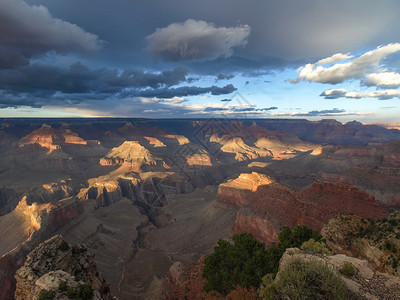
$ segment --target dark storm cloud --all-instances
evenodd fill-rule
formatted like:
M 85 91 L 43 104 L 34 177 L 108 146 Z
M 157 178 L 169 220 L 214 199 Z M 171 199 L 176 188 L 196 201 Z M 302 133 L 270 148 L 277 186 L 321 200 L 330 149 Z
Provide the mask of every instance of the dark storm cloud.
M 279 108 L 275 106 L 274 106 L 272 107 L 271 107 L 260 109 L 266 111 L 275 110 Z
M 76 93 L 105 92 L 107 93 L 118 92 L 127 87 L 142 88 L 150 87 L 152 88 L 169 87 L 186 81 L 186 77 L 188 73 L 188 69 L 184 68 L 177 68 L 159 73 L 146 72 L 135 69 L 131 69 L 123 71 L 103 69 L 91 70 L 81 63 L 75 63 L 68 68 L 64 68 L 53 66 L 35 64 L 18 68 L 17 69 L 0 71 L 0 89 L 6 90 L 11 93 L 30 92 L 49 92 Z
M 86 52 L 95 50 L 99 48 L 99 41 L 96 35 L 86 32 L 78 26 L 53 17 L 45 6 L 30 6 L 22 0 L 1 0 L 0 5 L 0 68 L 11 68 L 29 63 L 30 58 L 52 51 L 62 54 L 73 52 Z
M 127 91 L 122 94 L 123 96 L 146 97 L 168 98 L 192 96 L 210 93 L 213 95 L 220 95 L 229 94 L 237 90 L 232 84 L 230 84 L 223 87 L 214 86 L 208 87 L 186 86 L 175 88 L 150 89 L 138 91 Z
M 223 102 L 229 102 L 233 100 L 231 99 L 226 99 L 228 98 L 224 99 L 219 100 Z
M 220 87 L 216 86 L 204 87 L 191 86 L 171 87 L 186 82 L 192 82 L 188 76 L 188 69 L 180 67 L 156 73 L 133 69 L 126 70 L 121 72 L 117 70 L 103 69 L 92 70 L 80 63 L 76 63 L 67 68 L 46 65 L 34 64 L 9 70 L 0 70 L 0 104 L 4 107 L 11 106 L 28 105 L 37 107 L 55 102 L 70 101 L 71 104 L 91 100 L 103 100 L 113 96 L 120 99 L 126 97 L 148 97 L 167 98 L 191 96 L 209 93 L 213 95 L 223 95 L 231 93 L 237 89 L 231 84 Z
M 184 23 L 173 23 L 163 28 L 157 28 L 156 31 L 147 37 L 149 43 L 148 50 L 156 57 L 168 61 L 201 60 L 212 60 L 221 56 L 226 57 L 231 56 L 233 52 L 232 48 L 245 45 L 249 34 L 251 30 L 249 26 L 245 25 L 241 25 L 236 27 L 217 27 L 213 24 L 200 20 L 187 19 Z
M 144 87 L 159 88 L 163 86 L 173 86 L 185 81 L 192 82 L 193 78 L 186 78 L 189 70 L 183 67 L 178 67 L 171 71 L 163 71 L 158 74 L 151 73 L 136 69 L 130 69 L 126 70 L 119 74 L 117 70 L 112 71 L 107 73 L 104 78 L 105 82 L 111 86 L 116 87 Z
M 228 80 L 233 78 L 236 76 L 233 74 L 229 74 L 227 75 L 220 73 L 217 76 L 216 81 L 223 80 Z

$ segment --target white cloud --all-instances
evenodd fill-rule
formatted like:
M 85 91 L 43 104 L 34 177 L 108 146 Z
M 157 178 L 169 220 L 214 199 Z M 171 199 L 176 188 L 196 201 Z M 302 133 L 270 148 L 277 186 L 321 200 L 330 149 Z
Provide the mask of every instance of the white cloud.
M 342 62 L 348 59 L 353 58 L 353 56 L 348 53 L 347 54 L 337 53 L 327 58 L 319 60 L 316 64 L 319 65 L 323 65 L 327 64 L 332 63 Z
M 279 113 L 272 113 L 269 115 L 276 117 L 333 117 L 354 116 L 364 116 L 373 115 L 376 113 L 370 112 L 346 112 L 345 110 L 335 109 L 337 108 L 330 110 L 312 111 L 308 112 L 301 112 Z
M 343 89 L 331 89 L 323 92 L 320 96 L 322 96 L 328 99 L 348 98 L 355 99 L 365 98 L 369 97 L 370 98 L 376 98 L 380 100 L 385 100 L 395 98 L 400 98 L 400 90 L 391 89 L 383 90 L 378 90 L 370 92 L 362 92 L 352 91 L 348 92 L 347 90 Z
M 365 79 L 364 83 L 369 86 L 379 86 L 389 88 L 396 88 L 400 86 L 400 75 L 399 73 L 391 72 L 383 72 L 379 73 L 374 73 L 366 75 L 366 79 Z
M 149 44 L 148 49 L 153 55 L 166 61 L 199 60 L 210 60 L 215 59 L 221 56 L 226 57 L 231 56 L 233 52 L 232 48 L 238 46 L 244 46 L 247 42 L 247 38 L 251 30 L 250 26 L 244 25 L 233 27 L 216 27 L 213 23 L 209 23 L 199 20 L 188 19 L 183 23 L 173 23 L 164 28 L 159 28 L 153 33 L 147 37 Z
M 400 43 L 392 43 L 384 46 L 381 46 L 358 57 L 346 63 L 338 63 L 328 67 L 324 67 L 320 65 L 321 63 L 332 62 L 336 59 L 342 59 L 346 56 L 349 59 L 348 55 L 339 54 L 335 59 L 335 55 L 322 60 L 314 64 L 308 64 L 298 69 L 300 75 L 295 79 L 289 80 L 293 83 L 297 83 L 303 81 L 326 83 L 337 84 L 349 79 L 358 79 L 369 73 L 377 70 L 379 66 L 380 61 L 388 55 L 400 51 Z

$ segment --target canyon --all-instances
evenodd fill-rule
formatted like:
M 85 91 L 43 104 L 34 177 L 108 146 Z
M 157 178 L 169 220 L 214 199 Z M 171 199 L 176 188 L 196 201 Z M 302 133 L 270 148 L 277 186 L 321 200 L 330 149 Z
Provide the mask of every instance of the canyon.
M 58 233 L 70 244 L 83 244 L 92 252 L 97 268 L 108 284 L 112 295 L 120 299 L 172 299 L 190 295 L 191 299 L 201 298 L 201 265 L 205 255 L 211 252 L 219 238 L 229 239 L 234 233 L 249 232 L 268 245 L 276 243 L 281 226 L 306 225 L 319 231 L 338 215 L 353 214 L 363 218 L 382 219 L 400 208 L 400 132 L 393 123 L 388 127 L 351 122 L 344 124 L 331 119 L 314 122 L 303 120 L 277 120 L 179 119 L 175 120 L 123 119 L 0 119 L 0 299 L 13 299 L 17 285 L 14 275 L 24 264 L 30 251 Z

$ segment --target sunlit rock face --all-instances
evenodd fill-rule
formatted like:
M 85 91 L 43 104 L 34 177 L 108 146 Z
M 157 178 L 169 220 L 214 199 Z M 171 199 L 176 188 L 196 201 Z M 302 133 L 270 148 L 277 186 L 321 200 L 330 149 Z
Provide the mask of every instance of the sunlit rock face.
M 47 148 L 49 153 L 53 152 L 55 150 L 61 149 L 62 144 L 87 145 L 87 142 L 69 129 L 59 128 L 61 129 L 55 129 L 48 125 L 43 124 L 41 128 L 34 131 L 28 135 L 22 138 L 19 142 L 19 146 L 25 146 L 31 144 L 37 144 L 44 148 Z
M 139 163 L 150 164 L 155 162 L 155 160 L 147 149 L 140 144 L 139 142 L 135 141 L 125 141 L 121 146 L 113 148 L 106 156 L 106 157 L 101 159 L 100 162 L 101 165 L 112 165 L 116 164 L 120 165 L 125 163 L 129 164 L 130 163 Z
M 321 230 L 323 226 L 331 218 L 338 214 L 351 212 L 366 217 L 373 217 L 382 218 L 388 213 L 383 205 L 376 201 L 375 197 L 348 184 L 316 181 L 311 187 L 303 189 L 293 189 L 284 186 L 267 176 L 253 172 L 249 174 L 242 174 L 237 178 L 221 184 L 218 191 L 218 201 L 241 207 L 237 214 L 234 228 L 235 232 L 250 232 L 254 235 L 268 244 L 277 243 L 277 235 L 282 225 L 291 227 L 297 224 L 304 224 L 316 230 Z

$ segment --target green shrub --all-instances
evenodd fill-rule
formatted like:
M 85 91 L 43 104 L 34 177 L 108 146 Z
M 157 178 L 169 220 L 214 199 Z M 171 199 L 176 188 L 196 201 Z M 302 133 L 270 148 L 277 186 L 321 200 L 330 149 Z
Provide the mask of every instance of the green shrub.
M 332 252 L 326 244 L 327 243 L 321 242 L 317 242 L 312 238 L 306 242 L 303 243 L 300 248 L 303 250 L 307 251 L 311 251 L 317 253 L 329 255 L 332 255 Z
M 39 300 L 51 300 L 55 299 L 55 295 L 56 295 L 55 291 L 51 291 L 43 289 L 39 292 L 38 299 Z
M 62 240 L 58 248 L 59 250 L 64 251 L 68 250 L 70 248 L 68 244 L 65 240 Z
M 91 286 L 87 284 L 81 284 L 74 287 L 69 287 L 67 291 L 67 295 L 69 299 L 92 299 L 93 297 L 93 290 Z
M 58 290 L 61 292 L 63 292 L 67 291 L 68 287 L 66 282 L 64 281 L 60 281 L 58 286 Z
M 349 262 L 344 262 L 344 263 L 341 269 L 339 269 L 339 272 L 343 275 L 349 277 L 355 276 L 354 275 L 356 271 L 355 267 Z
M 281 299 L 341 299 L 349 299 L 349 292 L 342 279 L 331 270 L 330 270 L 328 266 L 318 261 L 304 261 L 300 259 L 293 259 L 279 274 L 279 279 L 276 285 L 276 298 Z
M 238 285 L 248 288 L 254 287 L 258 287 L 264 274 L 268 273 L 268 258 L 264 243 L 260 242 L 250 234 L 244 233 L 233 235 L 233 244 L 220 239 L 217 245 L 214 249 L 214 252 L 206 257 L 202 276 L 207 280 L 204 286 L 205 292 L 216 291 L 225 295 L 235 288 Z
M 280 242 L 278 246 L 285 249 L 288 248 L 299 247 L 305 242 L 312 238 L 317 242 L 322 240 L 322 235 L 318 232 L 311 229 L 304 225 L 300 226 L 301 225 L 297 225 L 292 229 L 286 226 L 282 227 L 278 237 Z
M 299 247 L 305 242 L 312 238 L 317 242 L 322 241 L 322 236 L 317 232 L 305 226 L 296 225 L 292 230 L 288 227 L 282 227 L 279 236 L 280 241 L 277 246 L 271 246 L 266 250 L 265 245 L 257 240 L 250 234 L 245 233 L 241 234 L 235 234 L 233 237 L 233 244 L 220 239 L 214 249 L 214 252 L 206 257 L 202 275 L 206 280 L 204 287 L 205 292 L 209 292 L 213 290 L 225 295 L 238 285 L 249 289 L 253 287 L 257 288 L 260 284 L 263 276 L 270 273 L 275 276 L 279 267 L 279 261 L 286 249 L 294 247 Z

